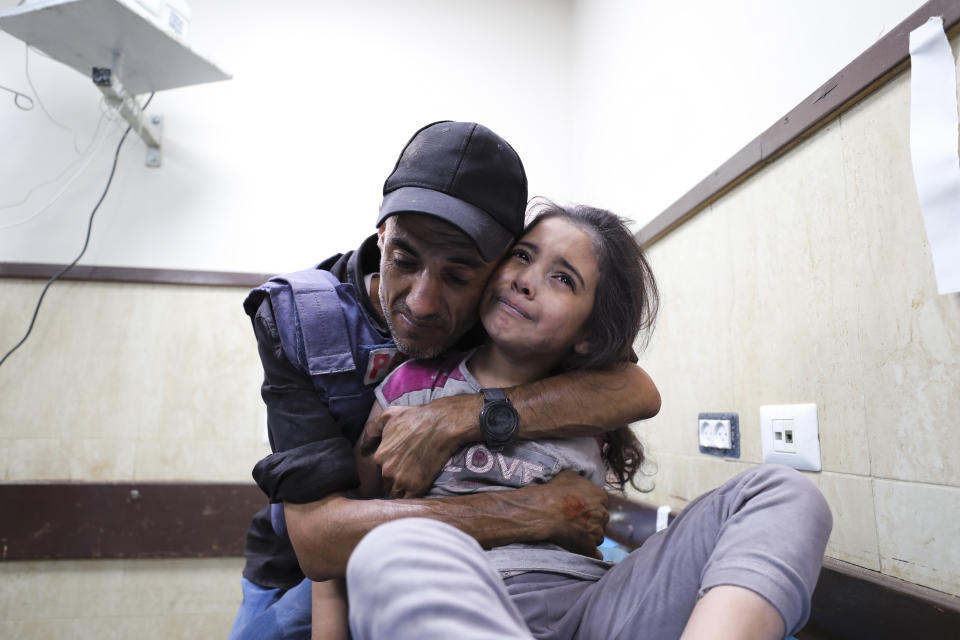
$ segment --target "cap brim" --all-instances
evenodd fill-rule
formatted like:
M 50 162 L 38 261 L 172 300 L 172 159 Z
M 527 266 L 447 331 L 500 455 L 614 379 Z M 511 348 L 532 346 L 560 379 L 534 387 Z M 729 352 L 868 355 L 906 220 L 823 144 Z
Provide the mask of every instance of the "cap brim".
M 377 223 L 378 227 L 388 216 L 400 213 L 416 213 L 434 216 L 449 222 L 464 232 L 476 245 L 482 258 L 488 262 L 495 260 L 514 242 L 515 236 L 482 209 L 462 200 L 435 190 L 418 187 L 401 187 L 386 194 L 383 199 Z

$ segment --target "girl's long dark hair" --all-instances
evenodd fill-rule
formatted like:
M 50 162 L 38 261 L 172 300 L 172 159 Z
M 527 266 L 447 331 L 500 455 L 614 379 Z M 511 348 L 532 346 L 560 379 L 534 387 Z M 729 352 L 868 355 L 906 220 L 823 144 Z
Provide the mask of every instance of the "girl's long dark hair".
M 586 354 L 572 353 L 559 364 L 558 370 L 566 371 L 605 368 L 621 363 L 636 361 L 636 351 L 646 348 L 659 307 L 659 294 L 653 273 L 624 219 L 609 211 L 583 205 L 561 206 L 546 199 L 537 198 L 529 211 L 536 216 L 527 227 L 527 232 L 545 219 L 562 218 L 581 228 L 591 236 L 593 249 L 598 261 L 599 273 L 593 309 L 587 321 L 590 348 Z M 645 461 L 643 446 L 628 425 L 607 434 L 602 454 L 609 471 L 608 484 L 622 491 L 628 482 L 640 490 L 633 479 Z

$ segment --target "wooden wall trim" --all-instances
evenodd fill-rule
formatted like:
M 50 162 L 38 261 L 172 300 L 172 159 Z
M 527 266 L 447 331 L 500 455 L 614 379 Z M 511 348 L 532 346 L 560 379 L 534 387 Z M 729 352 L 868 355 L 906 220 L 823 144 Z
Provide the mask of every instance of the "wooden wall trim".
M 811 616 L 804 630 L 812 636 L 819 638 L 945 638 L 954 638 L 960 628 L 960 598 L 831 558 L 826 558 L 813 596 Z
M 256 287 L 269 279 L 274 274 L 168 269 L 119 267 L 111 266 L 77 265 L 60 278 L 66 280 L 195 285 Z M 0 278 L 48 279 L 55 275 L 65 264 L 0 262 Z
M 0 560 L 241 556 L 246 532 L 253 515 L 268 502 L 266 497 L 254 483 L 52 483 L 0 483 Z
M 153 482 L 93 483 L 0 483 L 0 561 L 66 559 L 242 556 L 246 529 L 254 513 L 267 503 L 264 494 L 253 483 L 161 483 Z M 960 627 L 960 598 L 826 557 L 812 601 L 811 617 L 798 638 L 952 638 Z M 611 523 L 623 533 L 623 543 L 632 549 L 652 531 L 656 507 L 618 498 L 611 505 Z
M 922 6 L 799 104 L 637 232 L 636 239 L 644 247 L 650 246 L 791 148 L 880 87 L 909 65 L 909 33 L 933 16 L 942 16 L 945 29 L 949 32 L 960 24 L 960 3 L 955 0 L 931 0 Z

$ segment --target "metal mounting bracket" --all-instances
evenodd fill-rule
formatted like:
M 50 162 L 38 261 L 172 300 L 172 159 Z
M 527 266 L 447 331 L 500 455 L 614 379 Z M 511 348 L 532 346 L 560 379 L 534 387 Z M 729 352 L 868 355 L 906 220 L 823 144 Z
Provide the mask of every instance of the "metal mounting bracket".
M 148 144 L 146 147 L 146 159 L 145 163 L 147 167 L 160 168 L 162 159 L 162 150 L 160 146 L 154 147 Z M 162 140 L 164 124 L 164 120 L 162 115 L 154 115 L 150 117 L 150 123 L 154 128 L 156 132 L 158 140 Z
M 131 127 L 143 140 L 147 146 L 146 165 L 150 167 L 160 167 L 162 158 L 161 148 L 163 125 L 163 116 L 154 116 L 147 118 L 144 114 L 136 97 L 125 88 L 116 74 L 107 68 L 93 67 L 92 80 L 104 95 L 108 104 L 115 109 L 129 123 Z

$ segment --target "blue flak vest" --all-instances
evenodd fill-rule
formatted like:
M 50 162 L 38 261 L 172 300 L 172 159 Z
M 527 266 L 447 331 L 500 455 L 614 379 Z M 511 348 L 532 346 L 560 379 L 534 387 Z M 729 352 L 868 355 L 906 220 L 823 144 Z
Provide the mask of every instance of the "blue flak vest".
M 310 378 L 317 393 L 324 399 L 346 438 L 352 443 L 358 439 L 374 400 L 374 388 L 402 358 L 392 340 L 386 341 L 366 317 L 353 284 L 340 282 L 328 271 L 313 268 L 271 278 L 267 283 L 251 291 L 244 303 L 245 311 L 253 318 L 264 296 L 269 296 L 283 352 L 291 363 Z M 277 535 L 287 536 L 282 504 L 272 504 L 271 520 Z

